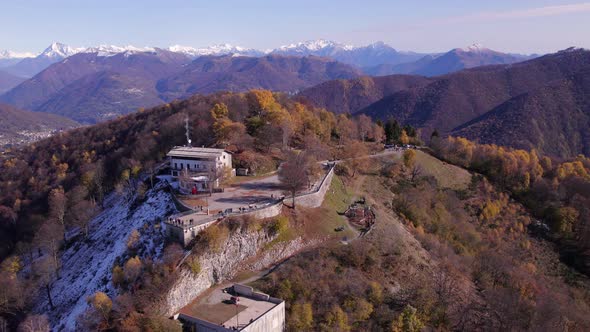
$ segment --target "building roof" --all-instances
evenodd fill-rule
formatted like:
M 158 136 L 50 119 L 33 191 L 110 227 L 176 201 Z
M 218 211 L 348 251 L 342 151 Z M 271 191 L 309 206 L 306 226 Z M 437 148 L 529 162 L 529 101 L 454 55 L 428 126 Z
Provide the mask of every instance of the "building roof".
M 256 320 L 283 301 L 278 299 L 271 298 L 266 300 L 240 294 L 239 301 L 237 305 L 229 303 L 232 295 L 217 290 L 209 294 L 181 309 L 180 313 L 185 317 L 191 317 L 231 329 L 234 328 L 241 330 L 252 322 Z
M 189 158 L 215 158 L 220 156 L 226 151 L 223 149 L 208 148 L 194 147 L 174 147 L 167 155 L 168 157 Z

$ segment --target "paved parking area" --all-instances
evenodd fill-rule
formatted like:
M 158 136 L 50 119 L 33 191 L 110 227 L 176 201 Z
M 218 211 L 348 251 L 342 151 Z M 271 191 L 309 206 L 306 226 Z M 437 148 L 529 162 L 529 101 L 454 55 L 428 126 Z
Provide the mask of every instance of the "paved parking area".
M 224 210 L 230 208 L 246 207 L 250 205 L 254 205 L 272 201 L 283 195 L 278 177 L 278 175 L 273 175 L 271 176 L 250 181 L 237 184 L 233 186 L 225 188 L 224 192 L 220 193 L 216 193 L 209 197 L 209 203 L 210 209 L 219 210 Z

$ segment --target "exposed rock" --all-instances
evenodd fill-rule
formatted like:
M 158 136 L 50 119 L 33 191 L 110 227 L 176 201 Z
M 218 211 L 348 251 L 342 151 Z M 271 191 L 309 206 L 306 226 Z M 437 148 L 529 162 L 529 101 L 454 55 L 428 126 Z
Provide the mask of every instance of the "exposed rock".
M 201 271 L 197 276 L 185 267 L 181 269 L 179 277 L 168 293 L 162 306 L 167 315 L 172 315 L 186 305 L 190 303 L 193 299 L 212 286 L 222 281 L 232 279 L 240 271 L 245 269 L 254 270 L 262 270 L 287 258 L 306 247 L 316 243 L 312 241 L 305 241 L 300 237 L 290 241 L 275 243 L 269 248 L 264 248 L 277 237 L 270 236 L 263 231 L 259 231 L 248 233 L 238 231 L 230 236 L 220 252 L 211 252 L 203 253 L 200 258 Z

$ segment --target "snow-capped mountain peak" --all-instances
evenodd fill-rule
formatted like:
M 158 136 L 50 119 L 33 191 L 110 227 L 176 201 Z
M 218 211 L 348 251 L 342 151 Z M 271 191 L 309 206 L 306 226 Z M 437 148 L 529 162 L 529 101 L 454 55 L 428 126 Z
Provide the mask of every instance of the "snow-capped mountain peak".
M 306 53 L 320 52 L 326 50 L 342 49 L 343 50 L 351 50 L 355 48 L 351 45 L 349 45 L 338 43 L 333 41 L 322 39 L 316 40 L 310 40 L 302 42 L 294 43 L 288 45 L 284 45 L 272 51 L 272 52 L 277 53 L 287 53 L 291 54 Z
M 98 56 L 111 56 L 116 55 L 122 53 L 130 54 L 148 52 L 154 52 L 156 48 L 150 47 L 137 47 L 130 45 L 125 46 L 107 45 L 101 45 L 94 47 L 90 47 L 83 50 L 82 53 L 97 53 Z
M 83 48 L 74 48 L 64 44 L 58 42 L 54 42 L 39 55 L 41 57 L 54 58 L 65 58 L 80 52 L 83 51 Z
M 488 51 L 489 49 L 486 48 L 482 45 L 478 43 L 475 43 L 467 47 L 461 48 L 460 50 L 464 52 L 471 52 L 475 53 Z
M 30 52 L 15 52 L 8 50 L 0 50 L 0 59 L 15 59 L 32 58 L 37 56 L 38 55 Z
M 259 55 L 263 53 L 254 49 L 250 49 L 225 43 L 221 44 L 212 45 L 208 47 L 200 48 L 196 48 L 188 46 L 175 45 L 168 47 L 168 51 L 174 52 L 181 53 L 194 58 L 201 56 L 214 55 L 225 55 L 229 54 L 238 55 Z

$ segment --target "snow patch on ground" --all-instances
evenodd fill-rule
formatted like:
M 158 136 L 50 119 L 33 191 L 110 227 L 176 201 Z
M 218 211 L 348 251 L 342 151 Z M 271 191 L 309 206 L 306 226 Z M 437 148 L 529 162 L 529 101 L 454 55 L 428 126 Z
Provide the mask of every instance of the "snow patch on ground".
M 127 202 L 124 198 L 113 194 L 107 201 L 107 208 L 100 213 L 92 222 L 91 231 L 88 239 L 79 239 L 64 251 L 62 258 L 62 268 L 59 279 L 54 282 L 51 292 L 56 309 L 52 311 L 43 291 L 34 311 L 49 315 L 54 331 L 75 331 L 77 317 L 87 309 L 87 297 L 98 291 L 103 291 L 112 297 L 116 296 L 116 292 L 111 283 L 111 272 L 114 262 L 127 251 L 126 242 L 131 232 L 135 229 L 140 229 L 146 224 L 159 224 L 163 227 L 162 221 L 166 216 L 176 212 L 171 194 L 163 190 L 165 186 L 161 183 L 153 189 L 147 192 L 145 201 L 139 205 Z M 160 255 L 163 245 L 163 236 L 156 236 L 147 240 L 149 247 L 147 254 Z

